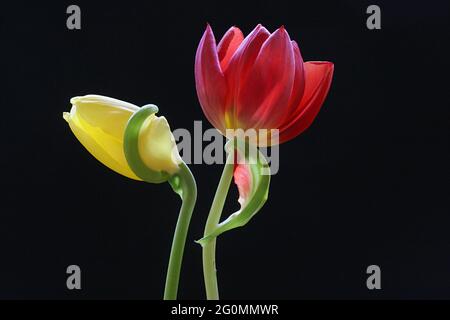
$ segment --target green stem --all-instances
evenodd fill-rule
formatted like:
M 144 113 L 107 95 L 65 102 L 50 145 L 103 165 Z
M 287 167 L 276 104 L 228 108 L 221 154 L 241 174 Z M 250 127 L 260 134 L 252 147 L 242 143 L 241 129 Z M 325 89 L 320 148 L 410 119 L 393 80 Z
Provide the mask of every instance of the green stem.
M 195 180 L 191 172 L 185 163 L 181 163 L 179 172 L 174 175 L 169 181 L 173 188 L 182 198 L 182 204 L 179 215 L 174 234 L 167 272 L 164 295 L 164 300 L 174 300 L 177 298 L 177 294 L 181 268 L 185 244 L 192 214 L 195 204 L 197 196 L 197 190 Z
M 142 107 L 136 112 L 132 116 L 128 121 L 124 136 L 124 152 L 128 163 L 133 172 L 140 178 L 145 181 L 151 183 L 162 183 L 168 181 L 172 187 L 174 191 L 180 195 L 182 199 L 182 204 L 174 234 L 167 272 L 164 296 L 164 300 L 176 300 L 179 281 L 184 249 L 190 222 L 197 196 L 196 182 L 190 170 L 183 161 L 179 166 L 179 170 L 173 175 L 163 171 L 156 171 L 149 167 L 143 162 L 139 153 L 139 147 L 138 142 L 142 125 L 148 117 L 158 112 L 157 106 L 153 105 L 147 105 Z
M 204 232 L 205 236 L 213 231 L 215 227 L 219 224 L 223 208 L 228 192 L 232 178 L 234 165 L 233 162 L 234 152 L 229 152 L 224 168 L 207 220 Z M 203 265 L 204 279 L 207 298 L 209 300 L 219 300 L 218 286 L 216 272 L 215 258 L 216 244 L 216 239 L 215 237 L 203 245 Z

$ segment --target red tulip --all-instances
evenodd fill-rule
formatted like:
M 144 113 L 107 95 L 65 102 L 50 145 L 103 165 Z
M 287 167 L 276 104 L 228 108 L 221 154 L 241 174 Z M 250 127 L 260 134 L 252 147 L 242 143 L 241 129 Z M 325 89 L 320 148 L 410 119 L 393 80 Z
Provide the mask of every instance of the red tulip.
M 260 24 L 245 38 L 238 27 L 230 27 L 217 46 L 211 27 L 208 24 L 198 47 L 195 60 L 195 74 L 197 94 L 206 118 L 224 135 L 227 129 L 279 129 L 279 142 L 282 143 L 295 137 L 309 127 L 318 113 L 329 91 L 334 68 L 333 63 L 324 61 L 303 62 L 297 42 L 291 40 L 285 28 L 281 27 L 271 34 Z

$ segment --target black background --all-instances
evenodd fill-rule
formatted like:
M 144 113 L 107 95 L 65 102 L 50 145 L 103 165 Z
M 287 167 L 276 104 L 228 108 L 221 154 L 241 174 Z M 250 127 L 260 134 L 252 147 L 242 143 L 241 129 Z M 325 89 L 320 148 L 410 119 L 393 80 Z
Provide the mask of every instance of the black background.
M 151 185 L 128 180 L 94 161 L 73 136 L 61 115 L 70 109 L 69 97 L 93 93 L 107 95 L 137 104 L 156 103 L 173 128 L 193 129 L 193 120 L 203 120 L 203 128 L 209 127 L 196 98 L 193 71 L 195 50 L 208 21 L 219 39 L 232 24 L 240 27 L 246 35 L 260 22 L 271 31 L 284 24 L 292 38 L 298 41 L 305 60 L 327 60 L 335 62 L 335 74 L 330 93 L 316 121 L 307 132 L 280 147 L 281 171 L 273 177 L 268 203 L 247 226 L 222 235 L 218 242 L 218 263 L 221 297 L 230 299 L 381 298 L 450 298 L 450 221 L 448 201 L 449 122 L 448 103 L 448 33 L 449 1 L 376 1 L 382 12 L 382 30 L 366 29 L 366 9 L 370 1 L 248 1 L 118 2 L 76 2 L 82 9 L 82 29 L 74 32 L 66 28 L 68 2 L 2 3 L 0 15 L 1 126 L 0 298 L 161 299 L 170 244 L 180 202 L 168 185 Z M 198 182 L 199 196 L 190 231 L 181 278 L 179 297 L 185 299 L 204 299 L 200 246 L 192 242 L 201 236 L 206 216 L 223 166 L 193 165 L 192 170 Z M 76 264 L 82 268 L 82 291 L 66 290 L 66 266 Z M 366 288 L 366 268 L 375 263 L 382 269 L 382 290 L 370 291 Z M 237 191 L 231 191 L 225 212 L 237 209 Z

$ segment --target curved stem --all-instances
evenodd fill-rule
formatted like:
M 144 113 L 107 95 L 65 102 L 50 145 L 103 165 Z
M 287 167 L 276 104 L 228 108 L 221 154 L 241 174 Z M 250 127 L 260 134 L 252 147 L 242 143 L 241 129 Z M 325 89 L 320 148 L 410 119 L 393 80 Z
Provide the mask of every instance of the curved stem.
M 204 234 L 205 236 L 214 230 L 214 229 L 219 223 L 223 208 L 228 192 L 232 178 L 234 165 L 233 163 L 234 153 L 230 152 L 227 157 L 223 172 L 209 213 L 205 227 Z M 213 238 L 203 245 L 203 250 L 202 254 L 203 258 L 203 265 L 204 279 L 207 298 L 209 300 L 219 300 L 218 286 L 216 274 L 215 258 L 216 242 L 216 238 Z
M 173 188 L 182 198 L 182 204 L 179 215 L 174 234 L 169 261 L 167 272 L 164 295 L 164 300 L 174 300 L 177 298 L 177 294 L 181 268 L 185 244 L 192 213 L 196 202 L 197 194 L 196 182 L 191 172 L 185 163 L 180 164 L 180 171 L 172 177 L 169 181 Z

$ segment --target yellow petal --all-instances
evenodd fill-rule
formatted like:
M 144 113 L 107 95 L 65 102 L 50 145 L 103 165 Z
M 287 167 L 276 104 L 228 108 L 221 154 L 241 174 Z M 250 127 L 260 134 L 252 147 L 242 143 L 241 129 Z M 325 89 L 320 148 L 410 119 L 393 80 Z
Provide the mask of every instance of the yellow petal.
M 179 170 L 179 165 L 182 161 L 177 149 L 176 142 L 165 117 L 158 117 L 153 114 L 144 121 L 139 133 L 138 147 L 140 156 L 145 165 L 155 171 L 164 171 L 170 174 L 172 174 Z
M 124 154 L 123 147 L 123 137 L 126 125 L 132 114 L 140 108 L 129 103 L 112 98 L 95 95 L 88 95 L 81 97 L 76 97 L 71 99 L 72 107 L 70 114 L 65 112 L 64 117 L 68 123 L 73 133 L 82 144 L 92 155 L 109 168 L 125 176 L 133 179 L 140 180 L 132 171 L 129 167 Z

